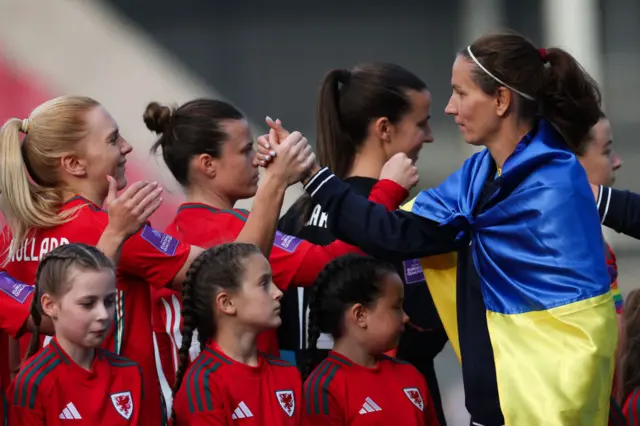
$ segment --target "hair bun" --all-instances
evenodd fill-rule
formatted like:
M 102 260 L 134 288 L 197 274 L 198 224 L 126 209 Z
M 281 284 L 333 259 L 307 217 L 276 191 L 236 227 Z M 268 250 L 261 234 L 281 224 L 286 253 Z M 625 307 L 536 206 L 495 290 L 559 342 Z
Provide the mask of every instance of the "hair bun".
M 158 134 L 164 133 L 171 121 L 173 112 L 172 108 L 158 104 L 157 102 L 150 102 L 148 105 L 143 115 L 143 119 L 148 129 Z

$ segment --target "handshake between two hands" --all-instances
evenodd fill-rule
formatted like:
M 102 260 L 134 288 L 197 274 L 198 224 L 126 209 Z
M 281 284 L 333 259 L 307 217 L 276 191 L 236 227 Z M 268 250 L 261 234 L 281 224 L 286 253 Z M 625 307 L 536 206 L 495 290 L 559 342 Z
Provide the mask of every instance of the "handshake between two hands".
M 286 181 L 289 186 L 301 181 L 305 183 L 320 170 L 316 157 L 306 137 L 297 131 L 291 133 L 286 130 L 279 119 L 274 121 L 270 117 L 266 117 L 266 122 L 270 129 L 268 134 L 259 136 L 257 140 L 257 155 L 258 163 L 267 170 L 267 173 L 274 173 Z M 394 181 L 408 190 L 412 188 L 418 183 L 419 177 L 417 169 L 410 158 L 404 153 L 397 153 L 384 164 L 379 177 L 380 180 L 386 179 Z

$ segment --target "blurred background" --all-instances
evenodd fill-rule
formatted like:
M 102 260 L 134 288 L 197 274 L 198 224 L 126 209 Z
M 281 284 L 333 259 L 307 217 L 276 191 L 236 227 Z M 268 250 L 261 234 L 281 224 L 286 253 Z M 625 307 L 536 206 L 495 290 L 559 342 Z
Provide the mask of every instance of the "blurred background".
M 282 119 L 288 129 L 299 129 L 313 140 L 316 93 L 321 78 L 330 68 L 349 67 L 364 61 L 393 61 L 411 70 L 428 83 L 433 95 L 433 129 L 437 141 L 424 149 L 420 159 L 421 187 L 436 185 L 473 152 L 462 141 L 453 122 L 443 111 L 450 94 L 450 68 L 457 52 L 486 30 L 510 28 L 520 31 L 541 47 L 560 46 L 570 51 L 601 84 L 605 97 L 605 108 L 614 128 L 615 148 L 625 162 L 615 186 L 640 192 L 640 182 L 633 170 L 640 165 L 640 150 L 635 139 L 640 121 L 640 4 L 639 0 L 397 0 L 391 1 L 373 0 L 285 0 L 224 2 L 217 0 L 0 0 L 0 119 L 23 118 L 40 102 L 61 94 L 86 94 L 102 102 L 117 120 L 125 137 L 136 148 L 128 165 L 130 179 L 161 179 L 171 195 L 159 213 L 154 216 L 153 224 L 162 229 L 174 213 L 182 194 L 162 163 L 147 153 L 154 139 L 141 120 L 147 102 L 178 103 L 203 96 L 223 98 L 235 104 L 249 116 L 256 136 L 265 131 L 264 116 Z M 438 359 L 438 372 L 450 426 L 467 426 L 459 367 L 449 347 Z M 640 243 L 625 237 L 606 233 L 618 257 L 623 294 L 638 286 Z M 287 207 L 297 196 L 301 188 L 292 188 L 287 197 Z

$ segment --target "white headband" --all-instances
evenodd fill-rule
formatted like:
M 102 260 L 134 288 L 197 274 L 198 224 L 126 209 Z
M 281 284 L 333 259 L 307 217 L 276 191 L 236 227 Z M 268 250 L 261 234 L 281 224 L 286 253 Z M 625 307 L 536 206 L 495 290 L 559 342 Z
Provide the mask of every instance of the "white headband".
M 535 98 L 516 89 L 507 84 L 498 78 L 482 65 L 472 52 L 471 50 L 471 46 L 467 46 L 467 51 L 470 57 L 480 69 L 484 71 L 488 75 L 501 85 L 518 94 L 528 100 L 535 101 Z

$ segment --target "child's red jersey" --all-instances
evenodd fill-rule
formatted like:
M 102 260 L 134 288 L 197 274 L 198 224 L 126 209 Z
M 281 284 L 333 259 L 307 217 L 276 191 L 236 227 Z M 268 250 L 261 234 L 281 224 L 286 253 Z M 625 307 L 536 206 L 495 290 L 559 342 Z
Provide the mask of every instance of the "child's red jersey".
M 187 260 L 191 247 L 181 243 L 146 224 L 140 231 L 126 241 L 122 248 L 117 267 L 117 294 L 114 327 L 105 341 L 104 347 L 117 354 L 128 357 L 140 365 L 144 374 L 145 386 L 145 417 L 157 420 L 153 424 L 161 424 L 163 420 L 159 383 L 154 360 L 154 350 L 151 317 L 150 286 L 162 287 L 170 283 Z M 40 229 L 30 235 L 17 253 L 10 259 L 5 269 L 7 273 L 21 282 L 33 284 L 39 261 L 45 254 L 61 244 L 76 243 L 97 244 L 108 223 L 108 214 L 86 199 L 78 196 L 65 203 L 63 210 L 76 209 L 74 219 L 55 228 Z M 26 353 L 29 336 L 21 338 L 21 354 Z
M 355 364 L 347 358 L 335 352 L 331 351 L 326 359 L 316 367 L 304 384 L 305 425 L 312 426 L 383 426 L 394 425 L 413 426 L 438 425 L 438 421 L 424 377 L 410 364 L 385 356 L 380 357 L 375 368 L 366 368 Z
M 146 413 L 142 411 L 142 373 L 140 367 L 134 362 L 102 349 L 96 349 L 91 371 L 87 371 L 74 363 L 59 345 L 54 337 L 49 345 L 42 349 L 27 361 L 10 387 L 9 398 L 10 426 L 100 425 L 133 425 L 152 424 L 147 422 Z
M 278 426 L 301 425 L 302 414 L 301 409 L 302 385 L 299 373 L 295 366 L 278 359 L 260 355 L 258 366 L 252 367 L 231 360 L 218 349 L 214 344 L 206 348 L 186 371 L 183 382 L 174 400 L 174 410 L 176 417 L 176 426 L 197 425 L 214 425 L 219 426 L 240 424 L 248 426 Z

